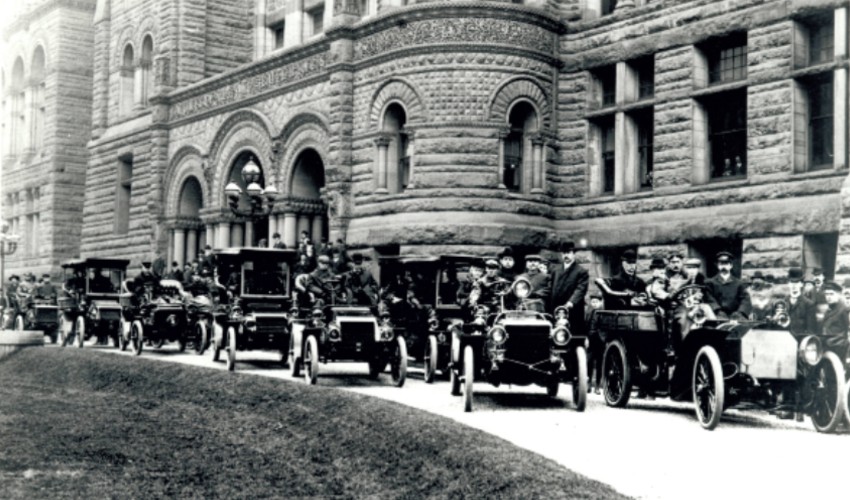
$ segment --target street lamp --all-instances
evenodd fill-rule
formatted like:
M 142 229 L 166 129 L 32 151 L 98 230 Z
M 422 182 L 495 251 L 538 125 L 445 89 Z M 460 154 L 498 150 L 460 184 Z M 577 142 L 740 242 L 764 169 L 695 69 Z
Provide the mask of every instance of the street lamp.
M 14 254 L 18 247 L 18 242 L 20 239 L 20 235 L 8 233 L 10 229 L 8 223 L 4 222 L 0 226 L 0 290 L 2 290 L 3 297 L 5 297 L 5 256 Z
M 242 190 L 234 181 L 227 184 L 224 191 L 228 199 L 230 209 L 236 216 L 251 218 L 257 218 L 268 216 L 272 210 L 278 194 L 277 190 L 272 184 L 264 188 L 259 184 L 261 173 L 260 168 L 252 158 L 242 167 L 241 174 L 243 180 L 247 186 L 245 193 L 248 197 L 250 204 L 250 210 L 239 210 L 239 202 L 243 194 Z

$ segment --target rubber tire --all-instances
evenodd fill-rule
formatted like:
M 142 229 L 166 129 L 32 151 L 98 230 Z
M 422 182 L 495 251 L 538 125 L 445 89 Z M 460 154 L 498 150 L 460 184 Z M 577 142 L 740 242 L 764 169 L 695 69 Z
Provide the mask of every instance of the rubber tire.
M 572 391 L 573 401 L 576 411 L 581 412 L 585 411 L 587 400 L 588 377 L 587 358 L 587 353 L 584 346 L 579 346 L 575 348 L 576 360 L 577 381 L 573 382 Z
M 725 383 L 720 358 L 713 346 L 706 345 L 699 350 L 695 358 L 694 363 L 691 389 L 693 394 L 695 413 L 700 424 L 705 430 L 713 430 L 719 423 L 724 409 L 725 393 Z M 702 379 L 704 383 L 710 383 L 714 391 L 714 401 L 709 403 L 705 410 L 711 413 L 706 414 L 703 410 L 699 400 L 699 390 L 698 377 Z M 712 373 L 703 373 L 700 367 L 707 367 Z
M 195 343 L 195 352 L 199 355 L 203 355 L 207 347 L 209 340 L 209 335 L 208 330 L 204 321 L 198 321 L 196 326 L 197 334 L 198 338 Z
M 850 380 L 845 381 L 844 406 L 844 414 L 845 424 L 850 430 Z M 845 377 L 846 379 L 846 372 Z
M 67 325 L 68 321 L 64 314 L 60 314 L 58 331 L 59 335 L 59 343 L 61 347 L 65 347 L 69 337 L 66 333 Z
M 621 408 L 626 406 L 631 395 L 632 385 L 630 368 L 625 347 L 621 340 L 615 340 L 607 345 L 603 355 L 602 375 L 603 391 L 606 403 L 609 407 L 617 407 Z M 609 372 L 612 367 L 609 364 L 609 352 L 618 356 L 619 369 L 622 374 L 623 383 L 620 393 L 617 397 L 612 396 L 609 387 Z
M 235 328 L 231 326 L 227 331 L 227 350 L 226 367 L 228 371 L 235 371 L 236 355 L 236 345 L 237 345 Z
M 464 412 L 471 412 L 473 408 L 473 401 L 474 393 L 473 387 L 475 370 L 474 351 L 472 345 L 467 345 L 464 349 L 463 354 L 464 366 L 463 396 Z
M 119 340 L 119 347 L 120 351 L 125 351 L 129 343 L 129 339 L 125 335 L 125 327 L 126 321 L 122 316 L 119 320 L 119 330 L 118 334 Z
M 391 362 L 391 374 L 394 385 L 399 388 L 403 387 L 406 379 L 408 364 L 408 355 L 407 346 L 405 340 L 402 336 L 398 336 L 396 339 L 397 346 Z
M 16 331 L 24 331 L 24 317 L 20 314 L 15 317 L 13 329 Z
M 144 339 L 144 329 L 142 323 L 138 320 L 134 320 L 131 326 L 131 337 L 133 345 L 133 350 L 135 355 L 138 356 L 142 353 L 143 349 Z
M 827 367 L 831 372 L 836 381 L 836 393 L 834 401 L 835 405 L 835 410 L 828 421 L 821 422 L 817 422 L 813 416 L 810 416 L 813 425 L 818 432 L 825 433 L 832 433 L 837 429 L 844 418 L 845 398 L 844 382 L 845 378 L 844 368 L 838 356 L 833 352 L 826 352 L 818 366 L 814 368 L 819 369 L 823 366 Z
M 85 340 L 85 319 L 82 314 L 76 318 L 75 322 L 76 338 L 76 344 L 78 348 L 83 348 Z
M 450 372 L 449 376 L 450 380 L 451 394 L 453 396 L 461 396 L 460 382 L 460 378 L 455 367 L 454 367 L 449 370 Z
M 424 362 L 424 379 L 425 383 L 430 384 L 434 381 L 437 369 L 438 353 L 438 346 L 436 337 L 433 335 L 429 335 L 425 349 Z
M 296 378 L 301 376 L 302 362 L 301 358 L 295 358 L 294 336 L 290 336 L 290 340 L 289 363 L 292 377 Z
M 319 358 L 318 343 L 316 337 L 313 335 L 309 335 L 305 344 L 304 357 L 304 377 L 306 382 L 311 385 L 315 385 L 317 382 L 319 367 Z

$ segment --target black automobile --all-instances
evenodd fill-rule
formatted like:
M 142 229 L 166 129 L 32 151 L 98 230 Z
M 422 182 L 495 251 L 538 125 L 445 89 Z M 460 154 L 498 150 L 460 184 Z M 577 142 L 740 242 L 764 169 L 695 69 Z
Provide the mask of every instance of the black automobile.
M 474 294 L 482 298 L 469 304 L 474 308 L 474 319 L 470 322 L 453 325 L 451 329 L 451 394 L 458 395 L 463 394 L 464 410 L 471 411 L 473 406 L 473 383 L 477 380 L 485 381 L 497 387 L 502 384 L 526 386 L 533 384 L 545 387 L 548 395 L 556 398 L 561 383 L 571 384 L 573 405 L 577 411 L 584 411 L 587 397 L 587 339 L 582 332 L 571 331 L 565 310 L 556 311 L 556 317 L 546 314 L 541 300 L 529 298 L 532 290 L 529 280 L 521 276 L 513 282 L 499 280 L 488 285 L 491 289 L 487 295 L 496 299 L 484 303 L 484 293 Z
M 63 263 L 64 282 L 62 294 L 58 300 L 60 313 L 59 320 L 59 335 L 63 345 L 73 341 L 77 347 L 82 348 L 87 340 L 95 338 L 98 344 L 105 344 L 110 339 L 115 347 L 119 347 L 121 340 L 121 306 L 119 302 L 119 293 L 129 261 L 121 259 L 91 258 L 80 260 L 73 260 Z
M 213 255 L 218 283 L 226 289 L 226 303 L 220 303 L 213 313 L 212 342 L 213 360 L 217 361 L 222 351 L 226 351 L 226 363 L 228 370 L 234 371 L 237 351 L 267 350 L 279 353 L 281 362 L 286 366 L 289 354 L 290 338 L 290 309 L 292 305 L 290 271 L 298 256 L 294 250 L 255 248 L 230 248 L 216 251 Z
M 51 299 L 35 298 L 29 294 L 19 293 L 16 299 L 18 306 L 14 321 L 14 330 L 41 330 L 46 335 L 50 337 L 51 342 L 55 343 L 60 340 L 60 323 L 59 308 L 56 301 Z
M 123 351 L 129 344 L 137 355 L 141 354 L 145 344 L 160 350 L 166 342 L 177 343 L 179 352 L 184 352 L 187 344 L 193 340 L 193 333 L 188 324 L 188 315 L 184 302 L 184 295 L 182 284 L 176 280 L 164 279 L 154 283 L 147 291 L 134 293 L 129 290 L 130 284 L 125 281 L 120 301 L 122 305 L 122 335 L 119 340 L 119 346 Z
M 299 376 L 303 367 L 305 380 L 310 384 L 316 384 L 319 371 L 319 363 L 341 361 L 368 362 L 369 378 L 376 379 L 389 367 L 394 385 L 402 388 L 406 379 L 408 360 L 407 346 L 402 329 L 395 328 L 385 306 L 377 307 L 350 305 L 350 293 L 346 288 L 344 275 L 322 283 L 325 290 L 320 302 L 308 305 L 298 302 L 299 317 L 293 321 L 290 361 L 293 376 Z
M 838 356 L 825 350 L 818 336 L 801 336 L 789 331 L 780 317 L 756 322 L 713 321 L 705 312 L 705 288 L 699 285 L 688 285 L 678 290 L 661 304 L 627 310 L 596 310 L 591 317 L 591 333 L 599 336 L 605 346 L 603 357 L 603 386 L 606 403 L 613 407 L 626 407 L 635 388 L 650 396 L 693 402 L 697 419 L 703 428 L 711 430 L 717 426 L 724 410 L 735 407 L 754 408 L 808 415 L 818 432 L 833 432 L 842 421 L 844 398 L 844 369 Z M 684 328 L 686 318 L 691 328 Z

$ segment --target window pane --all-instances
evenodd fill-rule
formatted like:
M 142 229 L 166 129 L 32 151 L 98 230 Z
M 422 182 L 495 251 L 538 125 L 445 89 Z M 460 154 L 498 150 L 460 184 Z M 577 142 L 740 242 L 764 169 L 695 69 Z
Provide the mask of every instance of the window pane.
M 602 151 L 603 183 L 603 192 L 608 193 L 614 192 L 615 176 L 615 137 L 613 125 L 607 125 L 603 127 L 602 136 Z
M 505 139 L 505 152 L 503 170 L 503 183 L 508 190 L 515 191 L 519 190 L 519 183 L 522 160 L 522 149 L 523 137 L 521 133 L 513 132 Z
M 834 57 L 833 53 L 834 49 L 834 35 L 832 21 L 831 19 L 825 19 L 822 24 L 816 24 L 810 27 L 810 51 L 809 58 L 811 64 L 817 64 L 831 61 Z
M 711 174 L 712 178 L 743 176 L 747 175 L 746 164 L 746 92 L 724 93 L 718 98 L 707 103 L 709 111 L 709 145 L 711 164 Z
M 809 131 L 810 169 L 816 169 L 820 167 L 827 167 L 833 164 L 833 85 L 831 77 L 813 83 L 808 87 L 809 101 Z
M 654 163 L 653 154 L 653 114 L 649 113 L 640 117 L 638 121 L 638 141 L 639 163 L 639 180 L 641 189 L 652 189 L 653 185 L 653 167 Z
M 730 47 L 709 49 L 713 52 L 709 54 L 709 75 L 711 83 L 726 82 L 745 79 L 747 75 L 746 71 L 747 63 L 747 48 L 745 44 Z

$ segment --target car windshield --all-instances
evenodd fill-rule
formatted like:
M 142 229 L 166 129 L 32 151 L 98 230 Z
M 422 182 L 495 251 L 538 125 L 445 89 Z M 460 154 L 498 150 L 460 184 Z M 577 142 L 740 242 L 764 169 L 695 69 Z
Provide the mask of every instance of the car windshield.
M 243 277 L 242 282 L 242 295 L 281 296 L 285 296 L 289 294 L 289 277 L 290 271 L 288 265 L 283 262 L 257 261 L 245 261 L 242 266 Z
M 87 271 L 87 293 L 94 294 L 117 294 L 124 275 L 124 271 L 120 269 L 89 268 Z

